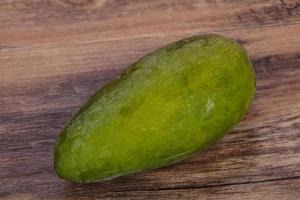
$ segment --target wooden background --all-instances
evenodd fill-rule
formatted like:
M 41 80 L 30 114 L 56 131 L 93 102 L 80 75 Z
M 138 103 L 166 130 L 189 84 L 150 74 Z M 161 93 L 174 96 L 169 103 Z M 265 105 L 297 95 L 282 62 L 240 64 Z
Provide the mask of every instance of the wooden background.
M 84 200 L 105 198 L 134 199 L 230 199 L 300 200 L 300 0 L 104 0 L 0 0 L 0 199 L 16 200 L 43 199 L 73 199 Z M 162 169 L 100 183 L 82 185 L 69 183 L 59 179 L 53 169 L 53 145 L 56 137 L 65 124 L 86 100 L 99 88 L 119 74 L 138 58 L 159 47 L 187 36 L 212 32 L 235 38 L 248 50 L 257 74 L 257 93 L 251 111 L 238 127 L 216 145 L 192 158 L 179 164 Z

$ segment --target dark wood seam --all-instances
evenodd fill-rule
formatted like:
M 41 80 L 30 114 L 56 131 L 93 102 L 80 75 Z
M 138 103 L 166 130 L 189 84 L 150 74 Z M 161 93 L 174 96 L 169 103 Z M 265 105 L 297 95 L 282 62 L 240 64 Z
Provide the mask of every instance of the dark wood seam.
M 176 190 L 188 190 L 193 189 L 191 190 L 200 189 L 211 188 L 220 187 L 224 187 L 240 185 L 247 185 L 251 184 L 264 183 L 280 181 L 297 180 L 299 179 L 300 182 L 300 176 L 293 176 L 291 177 L 287 177 L 271 179 L 262 180 L 254 181 L 239 182 L 233 183 L 218 184 L 212 185 L 198 185 L 192 186 L 194 185 L 189 186 L 185 186 L 169 187 L 159 188 L 144 190 L 132 190 L 116 191 L 113 192 L 127 192 L 134 191 L 138 192 L 149 191 L 157 191 Z

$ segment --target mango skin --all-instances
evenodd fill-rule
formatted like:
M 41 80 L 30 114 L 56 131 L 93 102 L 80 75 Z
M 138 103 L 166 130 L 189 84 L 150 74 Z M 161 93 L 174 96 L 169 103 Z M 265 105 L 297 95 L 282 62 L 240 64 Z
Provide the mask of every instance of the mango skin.
M 159 168 L 182 160 L 205 148 L 226 134 L 238 123 L 248 110 L 255 92 L 255 75 L 250 61 L 244 49 L 238 44 L 232 40 L 219 35 L 203 35 L 190 37 L 171 44 L 145 56 L 128 68 L 126 72 L 100 89 L 75 116 L 58 137 L 55 146 L 55 154 L 54 163 L 57 174 L 62 178 L 74 182 L 95 182 L 147 170 Z

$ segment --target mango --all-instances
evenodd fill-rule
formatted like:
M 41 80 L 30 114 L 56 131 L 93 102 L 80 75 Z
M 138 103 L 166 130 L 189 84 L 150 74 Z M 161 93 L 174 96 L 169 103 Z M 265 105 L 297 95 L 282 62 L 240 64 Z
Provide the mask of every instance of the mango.
M 255 92 L 255 75 L 250 61 L 244 49 L 237 42 L 222 36 L 209 34 L 207 35 L 195 36 L 172 43 L 145 56 L 129 67 L 123 74 L 100 89 L 78 112 L 58 137 L 54 149 L 54 164 L 56 172 L 62 178 L 74 182 L 93 182 L 158 168 L 172 164 L 187 158 L 204 149 L 218 140 L 231 130 L 238 123 L 248 110 Z

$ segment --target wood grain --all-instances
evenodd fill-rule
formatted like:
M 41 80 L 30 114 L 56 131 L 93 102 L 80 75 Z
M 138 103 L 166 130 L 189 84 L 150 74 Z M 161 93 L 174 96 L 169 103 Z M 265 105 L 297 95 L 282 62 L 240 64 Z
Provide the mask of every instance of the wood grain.
M 154 0 L 68 0 L 2 0 L 0 10 L 0 22 L 1 26 L 0 33 L 0 41 L 5 48 L 13 48 L 28 45 L 46 43 L 86 41 L 101 40 L 105 41 L 109 40 L 133 38 L 147 36 L 158 37 L 167 34 L 192 33 L 217 31 L 255 27 L 263 25 L 279 25 L 295 23 L 299 23 L 300 17 L 300 5 L 299 0 L 251 0 L 245 1 L 223 0 Z
M 252 0 L 246 1 L 218 0 L 205 1 L 189 0 L 164 0 L 160 1 L 122 0 L 2 0 L 0 4 L 0 178 L 0 199 L 140 199 L 269 199 L 296 200 L 300 198 L 300 1 Z M 190 159 L 176 165 L 153 171 L 99 183 L 83 185 L 67 183 L 56 176 L 52 166 L 53 154 L 53 145 L 56 137 L 64 125 L 87 99 L 102 86 L 119 74 L 138 58 L 170 42 L 189 36 L 208 32 L 213 32 L 234 38 L 246 48 L 253 62 L 257 77 L 257 93 L 251 110 L 245 119 L 228 135 L 214 146 Z

